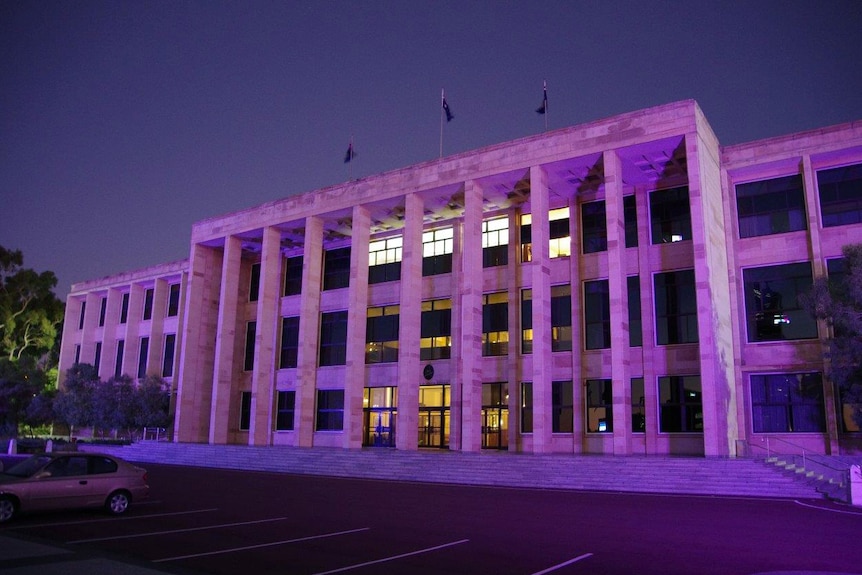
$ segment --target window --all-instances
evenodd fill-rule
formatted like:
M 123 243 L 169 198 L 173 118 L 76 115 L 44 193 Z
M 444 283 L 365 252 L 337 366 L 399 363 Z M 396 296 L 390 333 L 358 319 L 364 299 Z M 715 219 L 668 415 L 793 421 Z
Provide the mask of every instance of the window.
M 625 246 L 629 248 L 638 246 L 638 227 L 637 216 L 636 199 L 634 195 L 623 197 L 624 211 L 625 239 Z
M 76 344 L 75 347 L 75 364 L 80 363 L 80 354 L 81 348 L 80 344 Z
M 658 378 L 659 388 L 660 420 L 660 432 L 665 433 L 696 432 L 703 433 L 702 393 L 700 376 L 665 376 Z
M 524 382 L 521 384 L 520 405 L 521 427 L 521 433 L 533 433 L 533 407 L 532 384 L 531 382 Z
M 571 288 L 569 284 L 551 286 L 551 334 L 552 352 L 572 350 L 572 339 Z M 532 289 L 522 290 L 521 299 L 521 354 L 531 354 L 533 347 L 532 311 Z
M 102 346 L 102 342 L 96 342 L 95 344 L 94 365 L 98 373 L 100 367 L 101 356 Z
M 571 242 L 570 231 L 569 208 L 567 207 L 551 210 L 549 213 L 549 236 L 550 240 L 549 253 L 550 258 L 566 257 L 571 255 Z
M 552 433 L 573 433 L 573 428 L 574 415 L 573 408 L 573 381 L 552 381 Z
M 630 347 L 640 347 L 643 345 L 642 340 L 642 318 L 640 296 L 640 285 L 639 276 L 627 276 L 627 283 L 628 307 L 629 331 L 629 343 Z
M 366 345 L 365 360 L 366 364 L 398 362 L 398 348 L 400 308 L 398 305 L 387 306 L 368 308 L 366 323 Z
M 482 221 L 482 228 L 483 266 L 485 268 L 500 266 L 508 265 L 509 224 L 508 217 L 502 217 Z
M 819 191 L 822 223 L 823 227 L 831 227 L 862 222 L 862 164 L 857 164 L 817 172 L 817 178 Z
M 631 401 L 632 433 L 645 433 L 645 422 L 646 418 L 644 385 L 644 381 L 643 377 L 631 378 Z
M 163 360 L 162 373 L 162 377 L 168 378 L 173 376 L 175 350 L 176 338 L 176 334 L 166 334 L 165 339 Z
M 612 433 L 613 429 L 613 425 L 612 410 L 613 406 L 612 383 L 611 379 L 591 379 L 586 381 L 585 385 L 586 389 L 586 429 L 587 433 Z
M 816 338 L 818 334 L 816 321 L 802 306 L 798 300 L 799 295 L 809 292 L 812 285 L 812 276 L 810 262 L 796 263 L 762 267 L 743 270 L 746 314 L 748 326 L 748 341 L 752 342 Z
M 450 299 L 441 299 L 422 302 L 421 320 L 420 359 L 424 360 L 447 359 L 451 357 L 451 314 L 452 304 Z
M 656 329 L 656 338 L 658 345 L 664 345 L 690 343 L 698 343 L 697 311 L 694 270 L 683 270 L 682 271 L 659 273 L 654 276 Z
M 400 276 L 403 247 L 403 238 L 400 236 L 370 242 L 369 247 L 369 284 L 373 284 L 399 280 Z
M 323 274 L 323 290 L 330 290 L 348 287 L 349 283 L 350 265 L 350 253 L 351 249 L 348 245 L 347 247 L 329 250 L 324 251 Z
M 154 296 L 154 288 L 150 288 L 145 291 L 144 305 L 142 314 L 142 318 L 144 321 L 151 320 L 152 316 Z
M 284 295 L 286 296 L 301 294 L 302 281 L 303 255 L 285 258 L 285 272 Z
M 449 227 L 423 233 L 423 276 L 428 276 L 451 273 L 452 267 L 452 256 L 454 245 L 454 239 L 453 228 Z
M 251 392 L 241 392 L 240 415 L 239 430 L 246 431 L 250 429 L 251 413 L 251 406 L 252 396 Z
M 594 253 L 607 251 L 607 232 L 606 209 L 605 200 L 601 200 L 582 204 L 581 208 L 582 220 L 583 250 L 584 254 Z
M 119 324 L 126 324 L 128 320 L 128 316 L 129 302 L 130 294 L 127 292 L 122 294 L 121 310 Z
M 317 390 L 317 422 L 316 429 L 319 431 L 337 431 L 343 429 L 344 395 L 344 390 Z
M 141 337 L 139 344 L 139 356 L 137 376 L 139 379 L 145 377 L 148 357 L 149 337 Z
M 124 340 L 117 340 L 117 346 L 115 362 L 114 377 L 119 378 L 122 374 L 122 368 L 124 352 Z
M 249 302 L 255 302 L 259 300 L 260 284 L 261 262 L 251 264 L 250 272 L 249 293 Z
M 321 324 L 319 350 L 319 366 L 346 365 L 347 318 L 347 311 L 340 311 L 336 312 L 321 313 Z
M 508 354 L 508 295 L 505 291 L 483 295 L 483 334 L 482 338 L 483 356 L 504 356 Z
M 667 190 L 655 191 L 650 194 L 651 226 L 652 244 L 670 243 L 692 239 L 689 199 L 689 191 L 686 186 Z
M 298 342 L 299 316 L 283 317 L 282 322 L 280 361 L 279 363 L 280 369 L 292 368 L 296 368 L 298 364 Z
M 522 214 L 520 220 L 520 237 L 521 257 L 521 261 L 526 263 L 532 261 L 532 250 L 531 227 L 531 214 Z
M 178 315 L 180 298 L 180 284 L 171 284 L 169 288 L 169 293 L 167 315 L 169 317 L 174 317 Z
M 590 350 L 610 348 L 611 331 L 610 320 L 610 306 L 608 280 L 604 279 L 584 282 L 584 299 L 585 335 L 586 349 Z
M 802 176 L 797 174 L 790 176 L 736 185 L 738 221 L 740 237 L 745 238 L 803 230 L 807 229 Z
M 86 307 L 86 301 L 82 301 L 81 303 L 79 319 L 78 330 L 82 330 L 84 326 L 85 313 Z
M 276 424 L 276 430 L 281 431 L 294 430 L 295 400 L 295 391 L 277 391 Z
M 791 373 L 789 374 L 752 374 L 750 378 L 751 387 L 753 431 L 757 433 L 826 432 L 823 388 L 821 373 Z
M 107 304 L 107 298 L 102 296 L 100 304 L 99 327 L 103 327 L 105 324 Z
M 251 321 L 246 323 L 246 333 L 244 353 L 244 371 L 252 371 L 254 367 L 254 358 L 256 329 L 256 321 Z
M 363 446 L 394 447 L 397 416 L 397 387 L 386 386 L 384 387 L 365 387 L 363 395 Z

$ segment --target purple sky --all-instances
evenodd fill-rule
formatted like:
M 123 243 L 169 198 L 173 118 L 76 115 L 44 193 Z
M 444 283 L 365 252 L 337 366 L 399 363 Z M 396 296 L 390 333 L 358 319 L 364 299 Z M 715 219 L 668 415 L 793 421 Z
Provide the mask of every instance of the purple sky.
M 575 1 L 332 1 L 97 1 L 1 0 L 0 5 L 0 246 L 24 251 L 25 266 L 58 274 L 57 294 L 63 299 L 73 283 L 188 257 L 191 223 L 297 193 L 425 161 L 439 156 L 440 91 L 443 87 L 455 118 L 445 129 L 444 153 L 449 154 L 542 132 L 544 119 L 533 111 L 541 102 L 542 80 L 548 80 L 550 129 L 564 127 L 682 99 L 697 99 L 723 145 L 862 119 L 862 4 L 858 0 L 721 2 Z M 342 160 L 352 134 L 358 155 L 349 170 Z

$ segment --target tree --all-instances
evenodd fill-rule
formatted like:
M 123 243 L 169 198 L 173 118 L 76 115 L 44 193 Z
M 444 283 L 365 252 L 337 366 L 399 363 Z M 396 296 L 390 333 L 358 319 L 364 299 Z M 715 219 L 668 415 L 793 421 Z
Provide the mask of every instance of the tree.
M 95 367 L 89 364 L 79 364 L 74 365 L 67 370 L 63 388 L 58 392 L 54 402 L 54 413 L 59 421 L 70 426 L 70 436 L 76 427 L 85 427 L 93 424 L 94 419 L 93 400 L 95 390 L 100 381 Z
M 827 376 L 837 385 L 843 407 L 852 411 L 852 417 L 856 424 L 862 427 L 862 244 L 851 244 L 843 247 L 843 272 L 834 274 L 829 279 L 820 278 L 814 282 L 811 292 L 803 299 L 803 303 L 816 318 L 826 321 L 832 328 L 832 334 L 826 354 L 827 364 Z
M 137 391 L 134 414 L 134 423 L 136 428 L 153 427 L 168 427 L 172 421 L 169 412 L 170 394 L 167 383 L 161 378 L 156 376 L 147 376 L 140 381 Z

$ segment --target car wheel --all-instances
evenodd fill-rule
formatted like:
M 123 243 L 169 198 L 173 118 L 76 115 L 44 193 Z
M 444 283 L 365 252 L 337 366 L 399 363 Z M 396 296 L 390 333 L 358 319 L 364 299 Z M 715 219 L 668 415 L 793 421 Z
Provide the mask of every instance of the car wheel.
M 106 502 L 106 509 L 113 515 L 120 515 L 126 512 L 129 507 L 131 500 L 129 493 L 124 491 L 116 491 L 110 494 Z
M 17 509 L 16 502 L 12 498 L 5 496 L 0 496 L 0 524 L 11 520 L 15 516 Z

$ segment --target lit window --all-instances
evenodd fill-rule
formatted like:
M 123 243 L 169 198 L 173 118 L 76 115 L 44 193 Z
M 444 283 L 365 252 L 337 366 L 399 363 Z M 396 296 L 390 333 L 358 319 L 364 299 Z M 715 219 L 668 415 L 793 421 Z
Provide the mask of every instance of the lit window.
M 369 283 L 372 284 L 399 280 L 400 276 L 403 246 L 403 238 L 398 236 L 381 240 L 370 242 L 369 247 Z
M 508 261 L 509 226 L 507 217 L 503 217 L 483 221 L 482 228 L 483 268 L 507 265 Z

